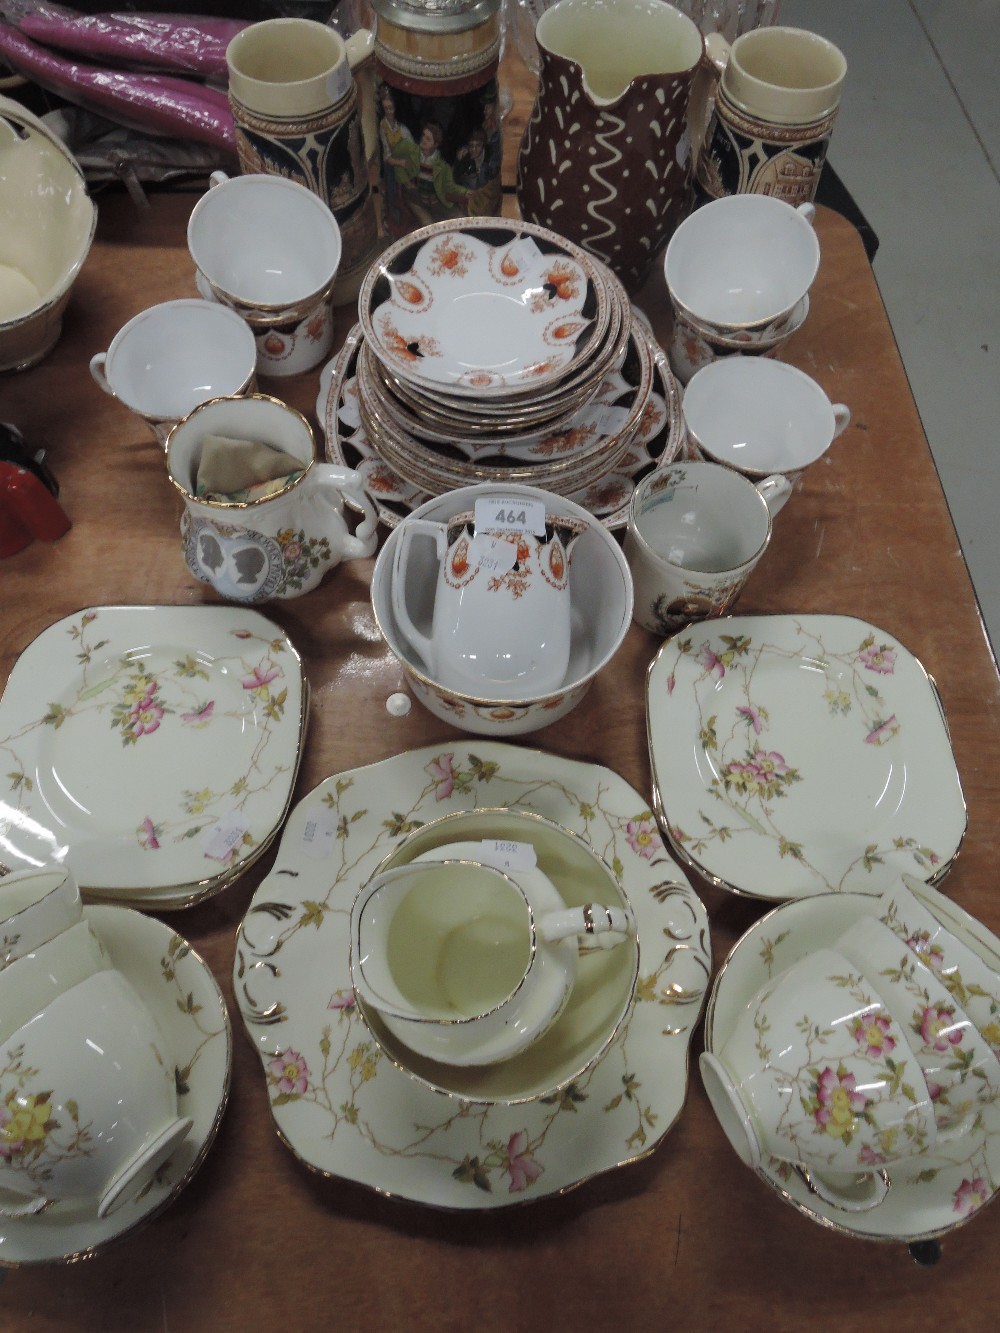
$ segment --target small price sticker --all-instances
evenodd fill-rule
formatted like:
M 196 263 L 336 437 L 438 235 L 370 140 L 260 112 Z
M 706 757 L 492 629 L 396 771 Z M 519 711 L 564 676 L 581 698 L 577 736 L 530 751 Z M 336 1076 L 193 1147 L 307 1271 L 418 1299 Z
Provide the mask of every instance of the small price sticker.
M 624 408 L 611 404 L 600 404 L 595 411 L 595 425 L 598 433 L 603 436 L 608 436 L 619 433 L 625 427 L 629 414 Z
M 250 827 L 243 816 L 236 812 L 230 812 L 209 829 L 203 847 L 203 855 L 207 858 L 223 862 L 229 859 L 230 854 L 243 840 Z
M 508 247 L 505 258 L 522 273 L 530 272 L 539 266 L 543 256 L 534 239 L 528 236 L 521 236 Z
M 543 501 L 519 497 L 500 497 L 494 498 L 481 498 L 475 503 L 474 522 L 477 533 L 494 532 L 526 532 L 539 536 L 545 535 L 545 509 Z
M 515 543 L 491 535 L 485 534 L 476 536 L 470 545 L 470 564 L 492 575 L 501 576 L 513 568 L 517 560 L 517 549 Z
M 335 846 L 337 825 L 335 812 L 328 807 L 324 807 L 310 815 L 303 829 L 301 844 L 303 853 L 311 859 L 322 860 L 328 858 Z
M 482 840 L 482 858 L 484 863 L 501 870 L 531 870 L 537 866 L 537 854 L 534 845 L 513 840 Z
M 356 389 L 353 394 L 344 394 L 337 414 L 340 422 L 349 429 L 356 430 L 361 424 L 360 409 Z

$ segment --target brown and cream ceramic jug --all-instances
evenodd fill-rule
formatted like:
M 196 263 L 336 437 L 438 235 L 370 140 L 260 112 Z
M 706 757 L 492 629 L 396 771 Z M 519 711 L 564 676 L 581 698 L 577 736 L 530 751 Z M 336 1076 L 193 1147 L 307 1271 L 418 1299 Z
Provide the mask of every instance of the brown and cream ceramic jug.
M 523 217 L 558 231 L 607 263 L 631 291 L 640 286 L 654 257 L 689 210 L 691 198 L 692 137 L 699 142 L 706 119 L 705 98 L 716 73 L 697 25 L 663 0 L 561 0 L 540 17 L 535 31 L 541 59 L 539 92 L 520 145 L 516 192 Z

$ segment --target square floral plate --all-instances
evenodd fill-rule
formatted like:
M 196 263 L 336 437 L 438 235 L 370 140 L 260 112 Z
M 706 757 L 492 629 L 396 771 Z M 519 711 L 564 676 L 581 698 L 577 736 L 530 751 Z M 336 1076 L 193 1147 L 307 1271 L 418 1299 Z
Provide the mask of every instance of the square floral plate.
M 87 897 L 159 908 L 186 906 L 226 887 L 268 847 L 287 813 L 299 762 L 307 710 L 307 691 L 298 654 L 281 629 L 255 611 L 231 607 L 107 606 L 84 610 L 45 629 L 18 658 L 0 701 L 0 858 L 11 871 L 50 861 L 66 861 Z
M 274 1122 L 284 1142 L 308 1166 L 321 1174 L 353 1180 L 385 1194 L 451 1209 L 486 1209 L 561 1193 L 594 1176 L 646 1156 L 662 1141 L 681 1111 L 686 1090 L 689 1040 L 699 1014 L 711 966 L 707 916 L 700 902 L 662 844 L 651 813 L 639 793 L 606 768 L 486 740 L 473 749 L 426 747 L 328 778 L 292 810 L 272 870 L 255 895 L 238 933 L 233 985 L 247 1031 L 261 1058 Z M 640 954 L 636 1002 L 603 1057 L 579 1078 L 540 1100 L 486 1104 L 432 1088 L 382 1052 L 354 1002 L 350 976 L 349 923 L 353 897 L 404 835 L 427 822 L 456 811 L 504 807 L 534 811 L 582 836 L 610 867 L 636 913 Z
M 848 1213 L 818 1197 L 789 1164 L 772 1159 L 756 1173 L 799 1212 L 832 1229 L 873 1240 L 894 1241 L 908 1244 L 937 1237 L 964 1223 L 995 1196 L 1000 1185 L 1000 1103 L 985 1104 L 976 1127 L 937 1149 L 932 1157 L 917 1157 L 889 1168 L 891 1187 L 883 1203 L 868 1212 Z M 716 1052 L 723 1048 L 743 1010 L 769 981 L 815 951 L 826 948 L 858 919 L 879 916 L 879 900 L 865 893 L 824 894 L 778 906 L 753 925 L 735 945 L 715 978 L 705 1018 L 705 1049 Z
M 191 1180 L 213 1143 L 228 1100 L 232 1058 L 231 1026 L 225 1000 L 208 966 L 180 935 L 156 919 L 123 907 L 87 906 L 84 913 L 115 966 L 135 988 L 153 1014 L 174 1061 L 179 1112 L 193 1121 L 188 1137 L 137 1197 L 127 1202 L 103 1219 L 75 1203 L 57 1203 L 37 1216 L 18 1219 L 0 1219 L 0 1267 L 87 1259 L 146 1223 L 168 1206 Z M 0 1067 L 0 1106 L 19 1085 L 11 1070 Z M 18 1089 L 22 1097 L 31 1094 L 31 1087 Z
M 692 625 L 663 644 L 646 677 L 648 738 L 658 819 L 672 847 L 685 862 L 720 888 L 764 899 L 781 900 L 834 891 L 880 894 L 905 870 L 932 884 L 944 876 L 961 845 L 967 822 L 966 808 L 936 687 L 919 662 L 891 636 L 857 618 L 825 615 L 725 617 Z

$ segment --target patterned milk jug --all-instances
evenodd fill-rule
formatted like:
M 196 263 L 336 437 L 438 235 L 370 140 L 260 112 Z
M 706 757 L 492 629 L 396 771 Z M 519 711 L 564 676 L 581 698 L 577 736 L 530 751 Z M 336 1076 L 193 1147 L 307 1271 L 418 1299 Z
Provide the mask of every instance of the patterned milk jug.
M 654 257 L 688 211 L 691 201 L 692 130 L 699 140 L 706 118 L 705 101 L 714 72 L 697 25 L 663 0 L 561 0 L 540 17 L 535 32 L 541 59 L 538 94 L 521 143 L 518 162 L 517 194 L 522 216 L 559 232 L 607 263 L 632 292 L 642 283 Z
M 493 215 L 500 212 L 502 143 L 497 75 L 501 45 L 500 0 L 370 0 L 377 17 L 375 41 L 375 105 L 379 134 L 383 230 L 394 239 L 426 224 L 448 218 Z

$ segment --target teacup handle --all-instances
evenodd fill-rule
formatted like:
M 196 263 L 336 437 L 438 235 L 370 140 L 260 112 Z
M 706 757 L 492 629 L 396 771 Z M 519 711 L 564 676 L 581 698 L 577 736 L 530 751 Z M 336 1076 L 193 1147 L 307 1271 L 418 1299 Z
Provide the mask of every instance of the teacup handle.
M 400 630 L 409 643 L 420 655 L 427 667 L 433 671 L 433 645 L 430 638 L 418 630 L 411 617 L 405 602 L 405 581 L 410 545 L 414 536 L 429 536 L 435 543 L 439 564 L 447 555 L 447 530 L 442 524 L 425 519 L 407 518 L 400 526 L 398 543 L 394 558 L 391 597 L 393 612 Z
M 52 1201 L 42 1196 L 16 1196 L 4 1190 L 0 1190 L 0 1217 L 18 1219 L 38 1215 L 51 1206 Z M 18 1197 L 17 1203 L 7 1201 Z
M 850 423 L 851 419 L 851 413 L 849 408 L 843 403 L 837 403 L 832 405 L 834 417 L 834 431 L 833 438 L 835 439 L 840 436 Z
M 713 32 L 704 37 L 703 53 L 692 83 L 688 106 L 688 120 L 690 131 L 692 167 L 696 164 L 704 143 L 716 87 L 728 63 L 731 49 L 730 43 L 721 33 Z
M 801 1165 L 795 1165 L 794 1168 L 809 1190 L 822 1200 L 844 1212 L 857 1213 L 866 1212 L 878 1206 L 885 1200 L 891 1185 L 890 1179 L 884 1170 L 859 1173 L 855 1180 L 853 1192 L 842 1191 L 813 1170 Z
M 589 903 L 576 907 L 545 914 L 538 923 L 537 929 L 542 939 L 551 943 L 577 937 L 582 941 L 603 948 L 612 948 L 636 934 L 636 928 L 634 918 L 631 912 L 621 908 Z
M 114 392 L 107 379 L 104 368 L 106 363 L 106 353 L 102 352 L 91 357 L 89 365 L 91 375 L 102 390 L 110 396 L 115 397 Z
M 796 206 L 796 211 L 803 216 L 810 225 L 814 225 L 815 214 L 816 212 L 814 203 L 808 202 L 804 202 Z
M 226 182 L 230 179 L 229 175 L 222 169 L 217 169 L 210 174 L 209 179 L 209 188 L 217 186 Z
M 332 492 L 337 498 L 333 505 L 339 508 L 338 500 L 341 496 L 362 513 L 363 517 L 353 536 L 349 534 L 344 536 L 341 542 L 341 555 L 346 559 L 365 558 L 373 555 L 377 542 L 378 515 L 358 473 L 350 468 L 325 463 L 316 465 L 319 495 Z
M 372 55 L 374 48 L 374 35 L 371 30 L 363 27 L 358 29 L 344 40 L 345 50 L 348 62 L 352 71 Z
M 780 474 L 774 474 L 755 484 L 763 499 L 772 518 L 778 513 L 787 501 L 792 491 L 792 484 L 787 476 Z

